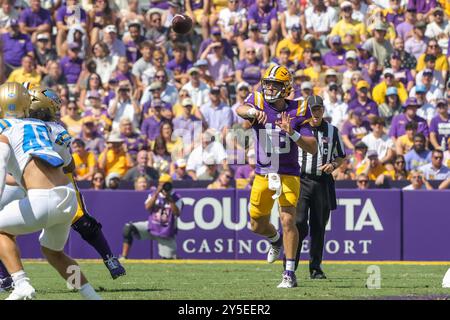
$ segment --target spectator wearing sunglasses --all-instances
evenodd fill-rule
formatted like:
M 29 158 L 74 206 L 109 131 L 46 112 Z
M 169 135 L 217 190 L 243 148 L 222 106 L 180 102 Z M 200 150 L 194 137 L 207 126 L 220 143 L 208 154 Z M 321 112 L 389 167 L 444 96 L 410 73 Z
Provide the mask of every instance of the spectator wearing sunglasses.
M 443 164 L 443 151 L 439 150 L 433 150 L 431 157 L 431 163 L 426 164 L 418 168 L 423 174 L 423 176 L 428 180 L 445 180 L 450 178 L 450 169 Z
M 229 170 L 225 170 L 221 172 L 216 180 L 207 186 L 207 189 L 228 189 L 233 187 L 232 183 L 233 179 L 233 173 Z
M 366 174 L 362 173 L 358 175 L 356 179 L 356 184 L 358 189 L 363 190 L 369 189 L 369 180 Z

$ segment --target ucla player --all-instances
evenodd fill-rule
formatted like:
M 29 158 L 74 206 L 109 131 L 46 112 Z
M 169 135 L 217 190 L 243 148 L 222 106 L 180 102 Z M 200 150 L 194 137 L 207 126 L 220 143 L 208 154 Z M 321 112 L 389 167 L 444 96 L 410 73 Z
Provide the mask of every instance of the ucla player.
M 49 129 L 51 139 L 54 143 L 54 150 L 70 163 L 64 170 L 71 181 L 77 194 L 78 206 L 77 212 L 72 222 L 72 228 L 80 234 L 82 238 L 92 246 L 101 256 L 113 279 L 115 279 L 126 274 L 125 270 L 118 260 L 113 254 L 105 237 L 101 229 L 103 227 L 93 217 L 88 214 L 82 197 L 77 187 L 71 172 L 74 168 L 73 160 L 70 151 L 71 138 L 67 131 L 59 124 L 56 121 L 56 115 L 59 111 L 61 102 L 54 90 L 36 87 L 28 91 L 31 96 L 30 117 L 44 121 Z M 6 191 L 1 200 L 1 206 L 5 205 L 13 200 L 20 199 L 25 196 L 24 190 L 17 186 L 7 186 L 5 190 Z M 7 289 L 11 282 L 8 278 L 8 276 L 0 262 L 0 288 Z
M 39 239 L 42 252 L 49 262 L 66 281 L 71 276 L 67 272 L 69 267 L 78 266 L 76 262 L 64 253 L 63 249 L 68 238 L 72 220 L 77 210 L 77 198 L 75 190 L 66 175 L 62 172 L 62 167 L 68 164 L 53 148 L 48 129 L 44 122 L 32 119 L 18 120 L 27 116 L 31 100 L 27 91 L 20 83 L 5 83 L 0 88 L 0 117 L 4 118 L 0 122 L 4 127 L 0 136 L 0 198 L 5 185 L 7 173 L 11 174 L 16 182 L 27 192 L 27 197 L 13 201 L 0 210 L 0 258 L 11 274 L 14 284 L 14 289 L 7 300 L 19 300 L 32 299 L 35 295 L 35 291 L 23 269 L 15 239 L 17 235 L 27 234 L 42 230 Z M 95 300 L 101 299 L 80 271 L 80 292 L 84 298 Z
M 251 121 L 255 139 L 255 151 L 257 155 L 256 176 L 253 183 L 250 199 L 250 214 L 252 231 L 268 238 L 271 244 L 267 259 L 270 264 L 278 259 L 283 245 L 287 263 L 279 288 L 289 288 L 297 286 L 294 270 L 298 238 L 298 232 L 296 228 L 296 207 L 300 190 L 300 173 L 298 161 L 298 146 L 310 153 L 315 154 L 317 147 L 317 142 L 313 135 L 309 124 L 311 113 L 306 104 L 302 101 L 286 100 L 292 89 L 292 77 L 286 66 L 272 65 L 265 72 L 261 81 L 262 92 L 253 92 L 247 98 L 244 105 L 237 108 L 238 115 Z M 283 233 L 282 238 L 270 221 L 270 215 L 275 199 L 278 199 L 281 210 L 280 216 Z

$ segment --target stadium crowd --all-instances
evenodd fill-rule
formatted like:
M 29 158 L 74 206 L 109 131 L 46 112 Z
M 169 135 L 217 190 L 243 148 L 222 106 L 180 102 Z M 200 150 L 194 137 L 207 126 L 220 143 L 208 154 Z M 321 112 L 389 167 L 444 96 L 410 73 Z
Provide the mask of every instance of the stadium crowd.
M 341 131 L 348 156 L 344 164 L 333 173 L 336 180 L 355 180 L 359 188 L 366 188 L 370 179 L 381 185 L 385 179 L 400 180 L 410 179 L 414 188 L 430 188 L 428 180 L 444 180 L 443 187 L 450 186 L 450 89 L 449 74 L 450 52 L 450 2 L 446 0 L 255 0 L 110 0 L 1 0 L 0 17 L 0 83 L 11 81 L 39 84 L 56 90 L 62 98 L 61 119 L 74 139 L 72 146 L 78 181 L 91 181 L 94 189 L 117 186 L 119 180 L 133 181 L 137 190 L 144 190 L 163 173 L 169 173 L 174 180 L 210 180 L 208 188 L 221 189 L 232 187 L 250 188 L 254 177 L 255 153 L 247 136 L 251 129 L 250 123 L 237 116 L 235 111 L 252 90 L 260 90 L 261 75 L 271 63 L 284 64 L 292 72 L 294 89 L 290 99 L 301 99 L 316 93 L 324 98 L 327 119 Z M 183 36 L 171 30 L 171 19 L 178 13 L 187 13 L 195 23 L 193 30 Z

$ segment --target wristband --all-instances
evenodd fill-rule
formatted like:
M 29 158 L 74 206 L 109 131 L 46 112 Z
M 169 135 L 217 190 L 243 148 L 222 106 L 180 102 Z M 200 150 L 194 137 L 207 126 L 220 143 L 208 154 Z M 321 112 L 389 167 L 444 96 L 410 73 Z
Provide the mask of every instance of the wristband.
M 301 135 L 299 132 L 295 131 L 294 132 L 291 136 L 290 134 L 290 137 L 291 139 L 296 142 L 300 139 Z
M 256 115 L 256 111 L 257 111 L 256 109 L 251 107 L 247 112 L 247 116 L 250 118 L 254 118 Z

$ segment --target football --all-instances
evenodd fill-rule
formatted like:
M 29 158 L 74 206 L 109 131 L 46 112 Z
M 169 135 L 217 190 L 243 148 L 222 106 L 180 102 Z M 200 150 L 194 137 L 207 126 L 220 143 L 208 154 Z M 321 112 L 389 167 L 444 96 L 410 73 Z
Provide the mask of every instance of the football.
M 177 14 L 173 17 L 172 22 L 172 27 L 175 32 L 180 34 L 184 34 L 188 33 L 191 29 L 193 24 L 192 20 L 189 16 L 182 14 Z

